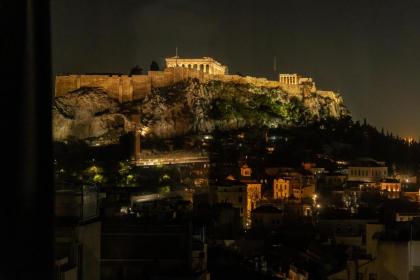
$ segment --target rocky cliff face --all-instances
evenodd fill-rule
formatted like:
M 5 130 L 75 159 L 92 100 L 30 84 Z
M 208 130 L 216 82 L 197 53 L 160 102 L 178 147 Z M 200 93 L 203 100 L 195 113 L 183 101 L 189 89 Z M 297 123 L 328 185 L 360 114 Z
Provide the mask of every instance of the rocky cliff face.
M 82 140 L 90 144 L 108 144 L 117 143 L 121 135 L 129 131 L 130 123 L 124 114 L 120 114 L 120 106 L 117 101 L 109 97 L 106 92 L 99 88 L 82 88 L 78 90 L 59 97 L 55 98 L 52 109 L 53 123 L 53 140 L 63 142 L 75 140 Z
M 330 117 L 338 118 L 350 114 L 338 94 L 328 96 L 316 93 L 292 95 L 278 88 L 273 89 L 240 84 L 211 81 L 207 83 L 201 83 L 197 80 L 186 80 L 165 88 L 154 89 L 145 99 L 120 105 L 116 100 L 110 98 L 101 88 L 83 88 L 55 99 L 53 107 L 53 136 L 56 141 L 65 141 L 73 139 L 83 140 L 91 144 L 98 143 L 105 144 L 116 143 L 121 135 L 131 130 L 132 126 L 126 115 L 121 112 L 132 111 L 139 113 L 142 125 L 149 127 L 150 131 L 149 137 L 166 138 L 185 135 L 187 133 L 209 133 L 217 127 L 222 130 L 236 129 L 247 126 L 265 126 L 272 127 L 302 125 L 315 119 Z

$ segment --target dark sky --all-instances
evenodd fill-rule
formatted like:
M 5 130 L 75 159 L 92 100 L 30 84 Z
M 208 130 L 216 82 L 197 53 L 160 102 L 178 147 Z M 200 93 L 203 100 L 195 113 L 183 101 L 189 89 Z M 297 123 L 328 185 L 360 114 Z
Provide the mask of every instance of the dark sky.
M 369 123 L 404 137 L 412 136 L 420 140 L 420 1 L 414 0 L 375 1 L 339 0 L 330 1 L 316 0 L 295 1 L 279 0 L 268 1 L 204 0 L 121 0 L 117 1 L 93 0 L 52 1 L 53 69 L 55 73 L 117 72 L 127 73 L 131 67 L 137 64 L 147 70 L 152 60 L 157 60 L 162 67 L 165 57 L 175 55 L 175 45 L 181 57 L 193 57 L 210 56 L 229 66 L 229 72 L 274 78 L 272 57 L 277 56 L 277 70 L 283 73 L 299 73 L 313 77 L 320 89 L 340 91 L 355 120 L 361 120 L 366 117 Z

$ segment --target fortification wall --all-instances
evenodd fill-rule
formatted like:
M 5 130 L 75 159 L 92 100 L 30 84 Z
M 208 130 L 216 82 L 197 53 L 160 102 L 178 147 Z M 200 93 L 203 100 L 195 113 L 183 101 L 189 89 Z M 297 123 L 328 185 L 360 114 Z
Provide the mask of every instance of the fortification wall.
M 332 91 L 316 91 L 316 87 L 311 88 L 307 88 L 303 85 L 285 84 L 278 81 L 267 80 L 266 78 L 260 78 L 248 76 L 245 77 L 237 75 L 210 74 L 190 68 L 178 67 L 171 67 L 160 71 L 150 71 L 145 75 L 60 75 L 56 76 L 55 85 L 55 96 L 59 96 L 83 87 L 102 87 L 108 92 L 110 96 L 116 99 L 121 103 L 141 99 L 151 92 L 153 88 L 165 87 L 177 82 L 191 78 L 196 78 L 205 83 L 214 80 L 225 82 L 232 82 L 240 84 L 252 84 L 259 87 L 279 88 L 292 95 L 299 95 L 303 92 L 307 94 L 311 92 L 318 92 L 323 96 L 335 99 L 337 98 Z
M 316 93 L 322 97 L 327 98 L 329 98 L 335 101 L 338 101 L 339 98 L 340 100 L 340 98 L 335 92 L 331 91 L 327 91 L 317 90 Z

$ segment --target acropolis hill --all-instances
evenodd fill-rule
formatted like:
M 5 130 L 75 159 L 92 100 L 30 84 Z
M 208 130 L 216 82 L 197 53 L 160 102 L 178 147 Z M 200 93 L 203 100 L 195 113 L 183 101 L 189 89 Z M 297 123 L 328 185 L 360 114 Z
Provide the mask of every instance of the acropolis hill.
M 231 82 L 239 84 L 250 84 L 258 87 L 279 88 L 292 95 L 306 94 L 315 93 L 333 99 L 337 99 L 337 94 L 332 91 L 317 90 L 315 83 L 312 78 L 302 77 L 297 74 L 279 74 L 279 80 L 275 81 L 257 77 L 233 75 L 227 74 L 227 67 L 210 57 L 196 58 L 186 58 L 173 57 L 165 59 L 166 63 L 166 68 L 162 71 L 148 71 L 147 75 L 86 75 L 82 74 L 60 75 L 56 76 L 55 85 L 55 96 L 59 96 L 83 87 L 101 87 L 112 97 L 120 101 L 120 103 L 142 99 L 151 92 L 153 88 L 159 88 L 166 87 L 180 81 L 190 79 L 197 79 L 203 83 L 213 80 L 225 82 Z
M 263 78 L 228 74 L 228 68 L 210 57 L 195 59 L 172 57 L 166 59 L 166 68 L 162 71 L 150 71 L 145 75 L 60 75 L 56 77 L 55 98 L 53 106 L 53 136 L 56 141 L 66 141 L 70 139 L 87 141 L 89 143 L 115 143 L 121 135 L 133 130 L 133 127 L 147 127 L 150 132 L 147 137 L 168 138 L 192 134 L 210 133 L 216 129 L 225 130 L 240 129 L 244 127 L 285 127 L 304 124 L 314 120 L 331 117 L 338 118 L 349 114 L 340 95 L 330 91 L 317 90 L 314 80 L 295 74 L 279 74 L 279 81 L 273 81 Z

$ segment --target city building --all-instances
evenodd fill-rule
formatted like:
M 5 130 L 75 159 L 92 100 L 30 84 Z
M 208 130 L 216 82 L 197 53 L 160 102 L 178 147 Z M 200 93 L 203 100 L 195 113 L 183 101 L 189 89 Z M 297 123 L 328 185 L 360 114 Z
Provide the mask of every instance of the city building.
M 381 192 L 383 192 L 387 193 L 388 198 L 392 199 L 401 197 L 400 196 L 401 188 L 401 184 L 399 180 L 391 178 L 385 178 L 387 179 L 382 179 L 379 183 L 379 188 Z
M 84 186 L 68 188 L 62 188 L 62 186 L 56 186 L 55 199 L 55 280 L 77 280 L 90 279 L 97 280 L 101 279 L 100 271 L 101 233 L 101 222 L 99 219 L 99 212 L 98 193 L 97 188 Z
M 371 218 L 345 218 L 341 219 L 337 218 L 331 218 L 331 219 L 322 217 L 324 218 L 319 219 L 318 228 L 321 233 L 327 235 L 331 240 L 335 240 L 336 243 L 351 246 L 356 246 L 366 248 L 366 235 L 370 224 L 377 224 L 379 220 Z
M 216 186 L 216 203 L 227 203 L 232 204 L 232 206 L 240 210 L 240 215 L 243 220 L 243 226 L 248 227 L 251 225 L 251 211 L 257 207 L 257 203 L 261 198 L 261 183 L 242 183 L 230 182 L 222 186 Z
M 279 209 L 276 207 L 269 205 L 264 205 L 259 207 L 258 207 L 252 211 L 252 227 L 255 228 L 267 228 L 272 229 L 277 228 L 283 224 L 283 212 Z
M 302 196 L 301 199 L 310 198 L 312 199 L 316 193 L 316 189 L 315 185 L 309 185 L 302 187 L 301 196 Z
M 205 240 L 201 236 L 195 237 L 193 224 L 187 221 L 181 222 L 166 221 L 159 224 L 139 221 L 136 217 L 120 217 L 118 218 L 108 219 L 104 224 L 102 229 L 101 272 L 101 279 L 151 279 L 197 279 L 204 280 L 209 279 L 209 274 L 207 271 L 207 246 Z
M 348 170 L 348 181 L 354 181 L 363 182 L 367 183 L 378 182 L 382 179 L 388 177 L 388 169 L 384 162 L 379 162 L 375 160 L 368 158 L 363 158 L 354 161 L 349 165 Z
M 337 188 L 342 188 L 345 183 L 346 183 L 347 179 L 347 175 L 346 175 L 339 173 L 334 173 L 330 174 L 327 174 L 321 178 L 323 179 L 319 180 L 326 185 L 325 186 L 332 189 Z
M 382 224 L 367 224 L 365 239 L 365 254 L 357 254 L 355 248 L 349 250 L 350 254 L 348 262 L 347 268 L 328 277 L 329 280 L 346 280 L 361 279 L 374 280 L 387 279 L 410 280 L 420 279 L 420 241 L 411 238 L 409 239 L 398 237 L 399 235 L 395 233 L 395 229 L 388 233 Z
M 291 264 L 289 268 L 288 275 L 288 280 L 308 280 L 309 278 L 309 273 L 303 269 L 299 269 L 294 265 Z
M 420 219 L 420 212 L 397 212 L 395 215 L 395 221 L 398 222 L 408 222 L 412 221 L 416 219 Z
M 246 185 L 241 184 L 237 184 L 231 183 L 233 184 L 226 184 L 223 186 L 215 186 L 216 196 L 216 203 L 220 203 L 231 204 L 235 208 L 239 209 L 240 215 L 242 219 L 244 227 L 247 223 L 247 212 L 248 208 L 247 197 L 247 189 Z
M 290 184 L 290 180 L 288 179 L 282 178 L 278 178 L 273 180 L 273 198 L 276 199 L 285 199 L 289 197 L 292 193 L 292 190 Z
M 399 180 L 390 178 L 386 178 L 388 179 L 382 179 L 379 183 L 380 189 L 381 191 L 396 192 L 400 192 L 401 190 L 401 184 Z
M 292 168 L 271 168 L 266 170 L 266 173 L 273 178 L 273 198 L 278 199 L 283 199 L 288 198 L 293 195 L 294 198 L 303 199 L 303 193 L 305 192 L 305 196 L 310 193 L 314 194 L 315 190 L 316 183 L 315 176 L 311 171 L 307 170 L 303 170 L 297 171 Z M 304 191 L 303 188 L 309 188 Z
M 252 174 L 252 170 L 246 163 L 244 164 L 240 167 L 240 170 L 241 180 L 245 179 L 247 180 L 251 179 Z
M 407 198 L 412 201 L 416 202 L 420 202 L 420 188 L 414 185 L 409 186 L 411 187 L 404 188 L 404 189 L 402 192 L 402 196 Z

